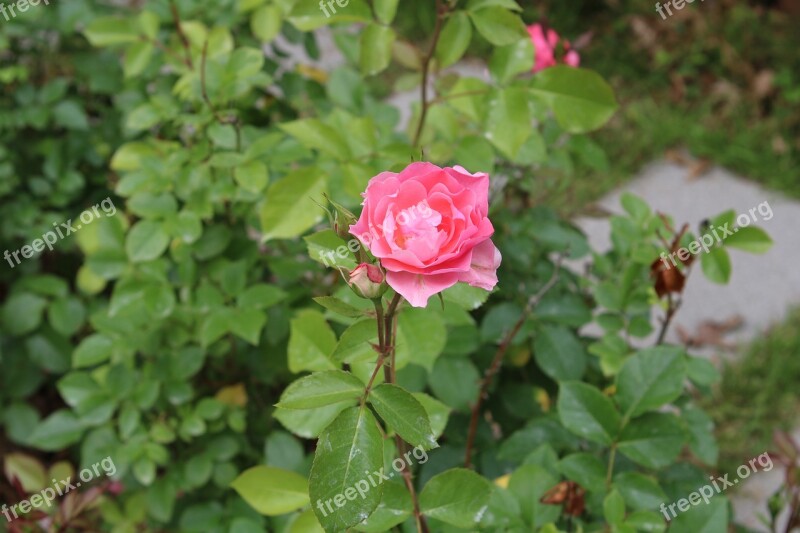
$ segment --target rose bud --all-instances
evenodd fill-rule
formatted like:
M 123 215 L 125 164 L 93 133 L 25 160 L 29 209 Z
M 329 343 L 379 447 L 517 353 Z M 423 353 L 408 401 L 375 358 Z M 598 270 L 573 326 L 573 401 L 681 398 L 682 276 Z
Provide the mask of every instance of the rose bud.
M 338 203 L 332 200 L 326 196 L 326 197 L 331 209 L 327 210 L 332 229 L 337 235 L 339 237 L 347 240 L 352 238 L 349 229 L 350 226 L 356 223 L 357 219 L 353 213 Z
M 385 277 L 383 272 L 380 267 L 367 263 L 360 263 L 354 270 L 350 272 L 348 282 L 352 290 L 361 297 L 368 299 L 375 299 L 381 297 L 388 287 L 385 282 Z

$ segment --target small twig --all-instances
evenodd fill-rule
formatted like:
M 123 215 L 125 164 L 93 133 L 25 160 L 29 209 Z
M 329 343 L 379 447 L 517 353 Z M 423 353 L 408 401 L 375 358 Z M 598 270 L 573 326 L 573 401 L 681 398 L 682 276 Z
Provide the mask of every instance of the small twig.
M 664 341 L 670 325 L 681 304 L 681 300 L 675 301 L 672 297 L 671 293 L 667 293 L 668 303 L 668 307 L 665 318 L 662 320 L 662 324 L 655 346 L 661 345 Z
M 191 57 L 191 49 L 189 41 L 183 30 L 179 13 L 174 0 L 170 0 L 170 7 L 173 19 L 176 26 L 176 30 L 185 52 L 185 63 L 190 69 L 194 69 Z
M 437 16 L 431 44 L 430 48 L 424 59 L 422 67 L 421 98 L 421 112 L 419 121 L 413 141 L 413 146 L 418 147 L 430 105 L 427 93 L 428 80 L 431 62 L 435 53 L 436 47 L 440 37 L 445 17 L 448 10 L 448 6 L 444 5 L 441 0 L 436 0 L 436 10 Z
M 549 280 L 537 293 L 530 297 L 525 308 L 517 321 L 501 342 L 480 384 L 478 398 L 472 407 L 465 454 L 465 467 L 470 469 L 472 452 L 481 408 L 484 400 L 488 397 L 488 390 L 494 377 L 500 368 L 505 355 L 514 339 L 529 316 L 544 296 L 559 281 L 560 268 L 563 257 L 559 256 L 555 263 L 553 274 Z

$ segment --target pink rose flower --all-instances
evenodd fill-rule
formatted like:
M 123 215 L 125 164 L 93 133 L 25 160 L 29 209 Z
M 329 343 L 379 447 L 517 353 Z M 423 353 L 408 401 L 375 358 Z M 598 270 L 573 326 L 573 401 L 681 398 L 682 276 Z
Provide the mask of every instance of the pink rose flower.
M 350 229 L 380 262 L 386 273 L 386 283 L 415 307 L 424 307 L 430 297 L 461 281 L 491 291 L 498 282 L 496 272 L 502 256 L 490 239 L 495 231 L 488 217 L 488 199 L 489 179 L 486 173 L 471 174 L 459 166 L 443 169 L 430 163 L 411 163 L 400 173 L 384 172 L 371 179 L 363 196 L 363 210 L 359 219 Z
M 534 24 L 527 27 L 530 36 L 534 46 L 535 54 L 535 63 L 533 68 L 533 72 L 537 72 L 556 65 L 555 51 L 560 39 L 557 33 L 553 29 L 548 29 L 546 37 L 543 27 L 539 24 Z M 568 40 L 563 40 L 562 44 L 563 48 L 566 53 L 563 59 L 563 63 L 573 67 L 579 66 L 580 58 L 577 52 L 569 49 L 571 46 Z

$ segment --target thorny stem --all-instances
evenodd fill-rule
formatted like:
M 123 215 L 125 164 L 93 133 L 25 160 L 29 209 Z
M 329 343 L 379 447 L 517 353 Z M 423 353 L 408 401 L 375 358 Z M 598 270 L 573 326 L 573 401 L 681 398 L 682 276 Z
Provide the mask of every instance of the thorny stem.
M 379 353 L 376 365 L 362 398 L 361 405 L 364 406 L 373 384 L 381 367 L 384 368 L 385 383 L 396 383 L 395 362 L 396 320 L 396 312 L 403 298 L 396 293 L 385 312 L 380 298 L 374 302 L 378 329 Z M 411 472 L 408 465 L 404 463 L 401 473 L 412 500 L 416 525 L 418 533 L 428 533 L 427 524 L 420 511 L 417 495 L 414 487 Z M 409 450 L 407 444 L 396 433 L 395 441 L 398 452 L 401 457 Z
M 448 6 L 442 3 L 442 0 L 436 0 L 436 12 L 437 16 L 431 44 L 427 54 L 424 59 L 422 67 L 421 96 L 421 112 L 419 121 L 413 141 L 413 146 L 418 147 L 427 116 L 428 110 L 431 104 L 428 100 L 428 96 L 427 92 L 430 67 L 431 62 L 435 53 L 436 47 L 440 37 L 445 17 L 448 11 Z
M 667 294 L 668 302 L 668 306 L 665 317 L 664 317 L 658 337 L 655 344 L 656 346 L 661 345 L 664 341 L 670 325 L 681 304 L 681 300 L 675 301 L 670 293 Z
M 517 321 L 501 342 L 489 367 L 486 371 L 480 384 L 478 397 L 472 407 L 465 453 L 465 468 L 471 468 L 471 458 L 481 409 L 483 402 L 488 396 L 488 390 L 494 377 L 500 369 L 503 359 L 513 340 L 532 311 L 539 303 L 545 294 L 558 282 L 562 257 L 556 260 L 553 274 L 549 280 L 537 293 L 530 297 L 525 308 Z

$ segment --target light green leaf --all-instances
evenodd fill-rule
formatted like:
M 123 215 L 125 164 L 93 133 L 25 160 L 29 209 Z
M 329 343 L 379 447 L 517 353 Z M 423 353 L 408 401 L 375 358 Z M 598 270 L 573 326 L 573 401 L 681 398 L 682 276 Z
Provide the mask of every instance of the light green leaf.
M 248 469 L 241 473 L 230 485 L 247 503 L 261 514 L 269 516 L 278 516 L 295 510 L 309 503 L 308 484 L 304 477 L 294 472 L 264 465 L 260 465 Z
M 357 318 L 365 315 L 365 310 L 357 308 L 349 304 L 338 298 L 331 296 L 322 296 L 313 298 L 314 301 L 323 307 L 337 314 L 351 318 Z
M 527 35 L 513 44 L 496 48 L 489 63 L 489 69 L 493 76 L 499 83 L 504 84 L 508 82 L 519 74 L 531 71 L 534 65 L 534 51 L 532 41 Z
M 360 41 L 360 50 L 359 63 L 361 72 L 366 76 L 371 76 L 379 73 L 387 68 L 391 62 L 392 52 L 392 45 L 396 37 L 394 30 L 389 27 L 376 24 L 371 24 L 362 31 Z
M 373 0 L 373 8 L 380 22 L 387 25 L 391 24 L 396 14 L 399 2 L 399 0 Z
M 451 410 L 448 406 L 425 393 L 418 392 L 412 394 L 422 405 L 427 413 L 435 439 L 442 435 L 446 427 Z
M 79 441 L 83 433 L 84 426 L 79 421 L 73 413 L 65 409 L 61 409 L 54 412 L 36 426 L 27 443 L 29 445 L 35 448 L 46 451 L 53 451 L 62 450 Z
M 86 37 L 93 46 L 100 47 L 121 44 L 125 44 L 134 42 L 138 39 L 139 31 L 137 21 L 133 18 L 99 17 L 91 21 L 83 32 Z
M 562 66 L 555 66 L 539 72 L 534 78 L 532 92 L 542 98 L 552 109 L 559 124 L 566 130 L 572 133 L 581 133 L 595 130 L 607 122 L 614 113 L 618 106 L 611 88 L 600 75 L 591 70 Z
M 615 488 L 604 499 L 603 504 L 604 516 L 607 522 L 613 525 L 617 525 L 621 524 L 625 516 L 625 503 L 621 494 Z
M 496 6 L 488 6 L 474 11 L 470 10 L 469 15 L 477 30 L 487 41 L 496 46 L 503 46 L 512 44 L 524 37 L 528 35 L 520 16 L 502 7 Z
M 700 259 L 702 270 L 706 278 L 715 283 L 722 284 L 726 284 L 729 282 L 732 270 L 732 267 L 728 251 L 722 247 L 711 248 L 708 253 L 701 253 Z
M 427 450 L 438 447 L 426 410 L 418 400 L 403 388 L 393 384 L 384 383 L 374 388 L 370 393 L 368 400 L 387 425 L 397 433 L 404 440 L 414 446 L 420 446 Z
M 597 456 L 587 453 L 575 453 L 562 458 L 558 464 L 558 469 L 565 477 L 576 482 L 583 487 L 590 491 L 602 492 L 605 484 L 606 468 L 605 464 Z
M 294 238 L 315 224 L 322 216 L 322 210 L 314 203 L 313 199 L 320 199 L 326 188 L 325 174 L 314 168 L 306 168 L 291 173 L 279 181 L 272 184 L 267 191 L 266 198 L 260 207 L 260 220 L 263 233 L 262 238 L 264 242 L 278 238 Z
M 80 368 L 92 366 L 106 361 L 110 358 L 112 351 L 112 340 L 104 334 L 94 334 L 82 340 L 73 353 L 73 368 Z
M 516 87 L 500 90 L 495 90 L 489 104 L 486 131 L 485 137 L 505 155 L 510 158 L 514 159 L 530 134 L 532 127 L 527 92 L 523 89 Z
M 396 347 L 396 363 L 399 370 L 408 362 L 417 364 L 431 371 L 436 360 L 442 352 L 446 344 L 447 338 L 447 331 L 441 315 L 419 308 L 407 308 L 401 313 L 398 319 L 398 325 Z
M 347 160 L 351 155 L 349 148 L 347 144 L 340 133 L 336 131 L 333 127 L 318 120 L 309 118 L 286 122 L 279 125 L 281 129 L 296 139 L 304 146 L 318 150 L 335 158 L 341 160 Z M 322 174 L 319 170 L 313 168 L 314 174 Z
M 771 248 L 774 243 L 768 234 L 761 228 L 751 226 L 749 227 L 739 227 L 734 229 L 734 234 L 729 236 L 723 241 L 724 245 L 739 249 L 756 254 L 761 254 L 765 253 Z
M 41 322 L 44 310 L 47 305 L 47 300 L 38 296 L 24 292 L 15 294 L 6 300 L 3 309 L 3 324 L 7 333 L 14 336 L 20 336 L 31 332 L 37 328 Z
M 269 175 L 269 171 L 266 165 L 260 161 L 254 160 L 242 164 L 234 168 L 234 177 L 236 181 L 241 187 L 250 192 L 257 193 L 261 192 L 268 183 Z
M 132 262 L 144 262 L 153 260 L 161 256 L 167 248 L 169 244 L 169 237 L 163 228 L 161 223 L 149 220 L 141 220 L 135 224 L 126 237 L 125 247 L 127 255 Z
M 468 15 L 462 11 L 457 11 L 450 14 L 443 26 L 436 50 L 436 58 L 441 69 L 457 62 L 465 53 L 472 39 L 472 27 Z
M 314 371 L 327 370 L 336 368 L 328 356 L 333 350 L 336 345 L 336 337 L 321 312 L 310 310 L 301 310 L 290 322 L 290 336 L 288 348 L 288 362 L 289 370 L 294 373 L 305 371 Z
M 357 322 L 348 327 L 342 334 L 336 346 L 331 355 L 332 360 L 339 362 L 353 363 L 374 360 L 377 358 L 377 354 L 371 345 L 378 343 L 378 338 L 376 320 L 368 318 Z
M 354 403 L 364 394 L 365 384 L 350 373 L 339 370 L 328 371 L 317 372 L 299 379 L 290 384 L 283 393 L 277 406 L 284 409 L 311 409 L 349 400 Z
M 282 21 L 282 13 L 279 7 L 275 5 L 268 4 L 261 7 L 254 12 L 250 21 L 252 34 L 256 37 L 263 43 L 271 42 L 280 33 Z

